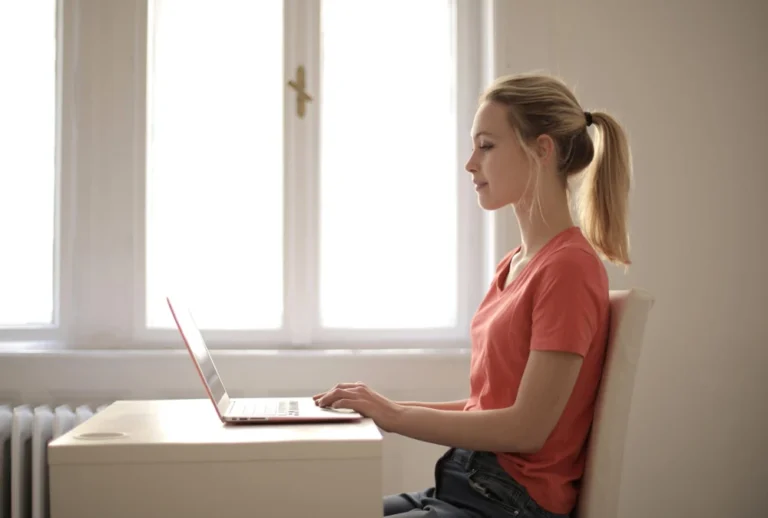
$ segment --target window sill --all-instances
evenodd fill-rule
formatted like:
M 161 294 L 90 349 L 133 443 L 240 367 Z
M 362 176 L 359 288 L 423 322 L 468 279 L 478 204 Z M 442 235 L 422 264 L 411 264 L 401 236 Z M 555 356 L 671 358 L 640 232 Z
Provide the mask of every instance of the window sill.
M 216 357 L 304 357 L 311 358 L 324 357 L 411 357 L 415 356 L 438 357 L 464 357 L 470 353 L 469 344 L 464 347 L 457 343 L 436 346 L 412 347 L 408 348 L 367 346 L 361 347 L 337 347 L 317 346 L 301 348 L 280 348 L 210 347 L 211 354 Z M 53 341 L 17 341 L 12 342 L 0 342 L 0 357 L 25 356 L 102 356 L 107 355 L 115 357 L 128 355 L 139 356 L 150 356 L 181 355 L 186 356 L 187 352 L 184 347 L 150 346 L 141 348 L 129 347 L 98 347 L 71 345 Z
M 306 396 L 325 390 L 341 382 L 361 381 L 392 399 L 450 400 L 465 397 L 468 390 L 469 349 L 383 349 L 267 350 L 223 349 L 211 351 L 227 391 L 234 397 Z M 35 346 L 21 347 L 0 346 L 0 402 L 27 402 L 33 404 L 69 404 L 110 402 L 119 399 L 152 399 L 205 398 L 205 392 L 189 355 L 185 349 L 69 349 Z

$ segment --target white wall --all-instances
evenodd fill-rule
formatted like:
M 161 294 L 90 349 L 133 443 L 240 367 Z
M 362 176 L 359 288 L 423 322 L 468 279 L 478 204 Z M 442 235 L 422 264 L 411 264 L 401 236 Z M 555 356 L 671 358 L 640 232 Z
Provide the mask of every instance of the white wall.
M 498 72 L 544 69 L 560 74 L 574 86 L 586 109 L 607 108 L 625 124 L 630 133 L 636 175 L 632 203 L 633 267 L 627 275 L 612 270 L 613 287 L 642 286 L 657 296 L 641 362 L 631 420 L 631 439 L 622 483 L 621 518 L 676 516 L 716 517 L 768 515 L 768 504 L 762 487 L 768 476 L 768 421 L 766 415 L 768 388 L 759 373 L 767 366 L 766 281 L 762 270 L 768 234 L 762 227 L 768 215 L 762 199 L 768 186 L 768 172 L 763 160 L 768 116 L 768 39 L 764 27 L 768 21 L 768 2 L 690 0 L 630 2 L 501 1 L 496 5 L 496 66 Z M 462 353 L 433 355 L 399 353 L 304 355 L 235 354 L 219 352 L 222 373 L 236 395 L 313 393 L 340 381 L 363 380 L 395 399 L 453 399 L 465 395 L 467 359 Z M 188 358 L 180 351 L 144 353 L 89 352 L 0 355 L 0 400 L 42 401 L 162 397 L 204 397 Z M 384 492 L 418 488 L 431 482 L 433 461 L 441 449 L 388 435 L 385 448 Z M 509 247 L 517 243 L 517 235 L 508 236 Z
M 630 424 L 631 438 L 622 484 L 621 518 L 656 516 L 768 516 L 764 485 L 768 475 L 768 386 L 763 378 L 768 362 L 768 285 L 765 272 L 768 235 L 766 144 L 768 113 L 768 1 L 689 0 L 628 2 L 500 1 L 497 29 L 503 56 L 496 56 L 501 72 L 544 69 L 562 76 L 572 85 L 586 110 L 605 108 L 625 124 L 630 134 L 635 170 L 631 225 L 633 267 L 627 275 L 612 270 L 613 287 L 642 286 L 656 295 L 639 371 Z

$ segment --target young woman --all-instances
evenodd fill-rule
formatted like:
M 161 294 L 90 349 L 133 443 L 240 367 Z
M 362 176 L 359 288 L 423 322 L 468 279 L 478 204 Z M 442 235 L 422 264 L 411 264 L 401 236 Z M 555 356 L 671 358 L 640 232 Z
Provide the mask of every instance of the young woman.
M 620 264 L 629 265 L 626 216 L 630 178 L 630 157 L 625 133 L 613 117 L 601 112 L 585 112 L 565 85 L 551 76 L 526 74 L 499 78 L 483 95 L 471 129 L 474 149 L 466 165 L 475 185 L 480 206 L 490 211 L 512 204 L 519 223 L 522 245 L 509 252 L 499 263 L 492 283 L 471 324 L 472 349 L 468 400 L 445 403 L 393 402 L 361 383 L 345 383 L 315 397 L 318 405 L 353 409 L 373 419 L 384 430 L 449 448 L 435 468 L 435 486 L 421 492 L 389 496 L 384 501 L 384 516 L 449 518 L 485 516 L 552 517 L 568 516 L 574 508 L 585 461 L 585 449 L 601 373 L 609 326 L 609 286 L 602 258 Z M 569 186 L 570 179 L 580 179 L 580 227 L 576 226 L 571 216 Z M 595 144 L 587 130 L 594 125 Z

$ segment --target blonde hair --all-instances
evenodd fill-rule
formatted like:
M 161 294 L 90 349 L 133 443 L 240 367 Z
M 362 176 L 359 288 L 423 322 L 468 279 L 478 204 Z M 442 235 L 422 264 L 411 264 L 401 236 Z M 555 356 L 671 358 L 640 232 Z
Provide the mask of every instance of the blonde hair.
M 627 214 L 631 172 L 629 145 L 624 130 L 614 118 L 603 112 L 585 112 L 567 86 L 557 78 L 541 74 L 520 74 L 498 78 L 483 95 L 481 101 L 500 103 L 507 108 L 509 122 L 526 154 L 538 165 L 537 157 L 528 144 L 541 135 L 549 135 L 555 143 L 557 150 L 557 167 L 565 186 L 570 178 L 581 173 L 582 179 L 579 195 L 579 211 L 580 225 L 587 239 L 603 257 L 614 263 L 630 265 Z M 595 143 L 590 136 L 588 130 L 589 123 L 595 126 Z

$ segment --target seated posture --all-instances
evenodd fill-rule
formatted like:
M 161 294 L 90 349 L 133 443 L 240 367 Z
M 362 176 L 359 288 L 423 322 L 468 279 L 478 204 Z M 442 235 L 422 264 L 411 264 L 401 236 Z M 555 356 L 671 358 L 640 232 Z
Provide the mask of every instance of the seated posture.
M 609 287 L 603 260 L 629 265 L 626 210 L 630 181 L 629 149 L 624 132 L 615 119 L 605 113 L 585 111 L 563 82 L 545 75 L 525 74 L 498 78 L 482 96 L 472 127 L 473 151 L 466 165 L 482 208 L 490 211 L 512 204 L 518 221 L 522 244 L 506 254 L 497 267 L 491 284 L 471 323 L 471 356 L 468 400 L 442 403 L 394 402 L 361 383 L 344 383 L 314 397 L 318 405 L 353 409 L 373 419 L 382 430 L 449 448 L 436 464 L 434 488 L 385 497 L 383 515 L 406 517 L 560 517 L 572 514 L 585 464 L 585 451 L 602 370 L 609 326 Z M 578 226 L 571 217 L 569 184 L 570 179 L 580 180 Z M 594 126 L 594 144 L 588 128 Z

